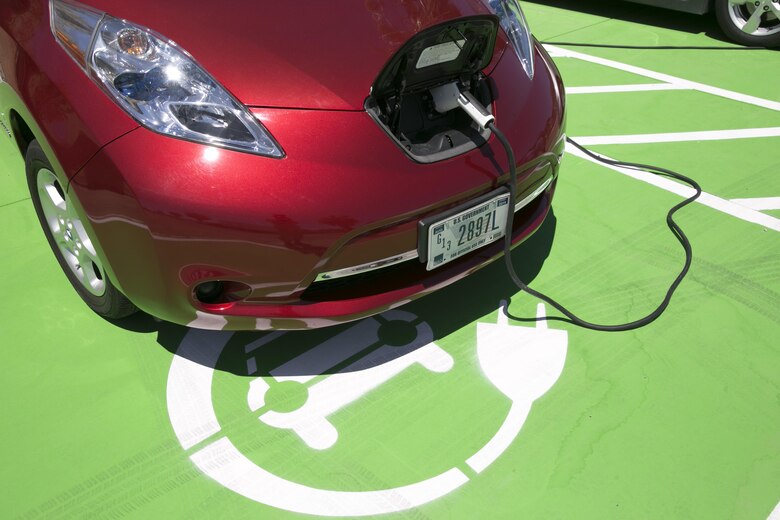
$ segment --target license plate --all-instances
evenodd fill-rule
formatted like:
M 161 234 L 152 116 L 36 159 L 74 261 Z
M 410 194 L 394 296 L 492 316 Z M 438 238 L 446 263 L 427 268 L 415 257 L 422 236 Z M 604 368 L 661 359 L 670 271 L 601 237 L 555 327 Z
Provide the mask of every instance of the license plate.
M 465 209 L 455 208 L 456 213 L 443 215 L 430 222 L 423 223 L 423 229 L 427 229 L 427 270 L 432 270 L 503 237 L 505 233 L 506 220 L 510 205 L 508 192 L 503 190 L 498 194 L 490 194 L 488 199 L 476 203 Z

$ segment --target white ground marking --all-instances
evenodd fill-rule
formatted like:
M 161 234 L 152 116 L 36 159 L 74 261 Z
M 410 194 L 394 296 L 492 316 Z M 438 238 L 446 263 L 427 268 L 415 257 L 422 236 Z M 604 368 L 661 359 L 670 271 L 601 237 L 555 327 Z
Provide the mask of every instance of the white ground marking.
M 196 329 L 190 329 L 185 336 L 172 361 L 167 384 L 167 404 L 170 420 L 182 447 L 186 450 L 205 440 L 220 431 L 220 426 L 213 408 L 211 397 L 211 387 L 213 375 L 212 367 L 216 365 L 218 357 L 231 335 Z
M 227 319 L 223 316 L 211 314 L 200 311 L 196 311 L 196 318 L 187 324 L 187 327 L 210 330 L 222 330 L 227 324 Z
M 511 444 L 518 434 L 535 400 L 548 391 L 559 378 L 563 370 L 567 351 L 568 338 L 566 330 L 549 329 L 545 320 L 538 321 L 535 327 L 510 326 L 502 304 L 498 312 L 497 324 L 477 323 L 477 353 L 481 368 L 490 382 L 512 401 L 509 413 L 496 435 L 481 449 L 465 462 L 476 472 L 480 473 L 499 457 Z M 537 304 L 537 317 L 542 318 L 546 315 L 544 303 Z
M 343 491 L 315 488 L 289 481 L 267 471 L 240 453 L 227 437 L 222 437 L 196 450 L 189 458 L 202 472 L 229 489 L 253 500 L 290 511 L 322 516 L 357 516 L 382 514 L 407 510 L 444 496 L 468 482 L 470 478 L 455 466 L 434 477 L 401 487 L 369 491 Z M 505 314 L 500 310 L 498 324 L 478 324 L 476 353 L 485 376 L 511 403 L 511 408 L 496 434 L 466 462 L 475 472 L 480 473 L 500 456 L 512 443 L 520 431 L 534 400 L 544 394 L 561 375 L 565 362 L 568 340 L 566 331 L 549 329 L 544 321 L 533 327 L 510 326 Z M 174 358 L 168 380 L 168 400 L 169 414 L 175 433 L 183 447 L 187 449 L 211 437 L 220 430 L 213 408 L 212 395 L 213 369 L 232 334 L 192 329 L 186 334 Z M 416 325 L 417 338 L 405 346 L 381 346 L 336 374 L 329 375 L 325 381 L 346 376 L 367 392 L 386 379 L 387 374 L 377 374 L 376 369 L 396 371 L 418 362 L 433 372 L 447 372 L 455 362 L 451 356 L 434 345 L 431 327 L 410 313 L 395 310 L 381 315 L 389 322 L 401 320 Z M 264 379 L 259 378 L 250 383 L 249 408 L 257 411 L 265 405 L 265 393 L 270 387 Z M 366 337 L 354 337 L 360 344 L 373 345 L 380 341 L 375 325 L 363 328 L 356 324 L 357 332 L 369 333 Z M 316 416 L 325 416 L 331 408 L 345 405 L 341 390 L 334 401 L 319 407 Z M 301 365 L 283 365 L 290 369 L 323 365 L 323 361 L 303 353 Z M 311 377 L 286 374 L 273 374 L 276 380 L 293 380 Z M 544 304 L 537 307 L 537 316 L 544 316 Z M 411 349 L 397 358 L 398 348 Z M 317 392 L 310 391 L 305 407 Z M 453 408 L 453 413 L 458 413 L 457 404 L 445 403 Z M 349 350 L 338 353 L 349 357 Z
M 567 95 L 576 94 L 616 93 L 627 92 L 656 91 L 675 90 L 691 90 L 691 87 L 667 83 L 655 83 L 651 84 L 639 84 L 619 85 L 599 86 L 567 87 L 565 91 Z
M 758 128 L 711 131 L 686 132 L 668 133 L 624 135 L 608 136 L 586 136 L 574 138 L 575 141 L 584 146 L 622 144 L 633 144 L 678 142 L 724 140 L 769 137 L 780 137 L 780 127 L 771 127 L 767 128 Z
M 708 193 L 703 192 L 696 202 L 751 223 L 757 224 L 769 229 L 780 232 L 780 219 L 762 213 Z M 686 198 L 691 197 L 696 192 L 691 188 L 664 177 L 638 170 L 604 164 L 588 156 L 572 145 L 567 144 L 566 150 L 573 155 L 639 180 Z
M 281 337 L 284 333 L 284 331 L 275 331 L 263 335 L 263 336 L 256 340 L 250 343 L 245 346 L 245 352 L 250 353 Z
M 767 520 L 780 520 L 780 501 L 775 508 L 770 514 L 770 515 Z
M 291 412 L 282 412 L 270 411 L 260 416 L 260 420 L 271 426 L 282 429 L 292 429 L 311 449 L 322 450 L 332 447 L 338 439 L 338 431 L 328 419 L 328 417 L 401 373 L 417 363 L 432 372 L 448 372 L 454 364 L 453 358 L 434 343 L 429 343 L 423 347 L 386 363 L 361 371 L 333 374 L 310 388 L 307 402 L 300 408 Z
M 316 377 L 316 375 L 286 375 L 282 376 L 275 376 L 274 379 L 279 383 L 290 381 L 304 385 Z
M 344 361 L 366 349 L 378 340 L 381 323 L 373 318 L 359 321 L 347 329 L 331 337 L 316 347 L 307 351 L 286 363 L 279 366 L 269 372 L 276 377 L 288 375 L 314 375 L 325 374 L 333 366 Z
M 545 45 L 545 49 L 557 57 L 570 57 L 609 67 L 682 87 L 707 93 L 721 97 L 750 104 L 771 110 L 780 111 L 780 102 L 773 101 L 728 90 L 692 81 L 611 60 L 597 57 L 552 45 Z
M 547 52 L 552 58 L 555 58 L 570 57 L 558 52 L 556 52 L 556 48 L 553 47 L 548 44 L 545 44 L 544 47 Z
M 414 325 L 417 316 L 404 311 L 394 310 L 382 314 L 383 318 L 389 322 L 407 322 L 416 329 L 416 337 L 411 343 L 394 347 L 382 346 L 356 361 L 336 374 L 331 375 L 309 388 L 306 404 L 302 408 L 288 413 L 267 412 L 259 418 L 268 425 L 294 430 L 312 449 L 325 449 L 331 447 L 338 438 L 337 429 L 325 418 L 417 362 L 434 371 L 445 365 L 452 367 L 452 357 L 440 350 L 439 356 L 446 359 L 437 363 L 427 358 L 420 359 L 421 355 L 438 348 L 433 343 L 433 331 L 425 324 Z M 367 318 L 284 364 L 272 370 L 271 374 L 278 383 L 290 381 L 305 385 L 318 375 L 327 373 L 328 369 L 345 361 L 377 343 L 381 324 L 376 318 Z M 265 405 L 265 394 L 271 388 L 261 377 L 250 385 L 247 401 L 250 409 L 255 412 Z M 400 356 L 400 346 L 409 351 L 406 356 Z M 394 366 L 397 370 L 391 373 Z
M 670 89 L 690 89 L 780 112 L 780 103 L 688 80 L 623 63 L 590 55 L 551 45 L 545 45 L 545 49 L 554 57 L 574 58 L 646 77 L 666 83 Z M 575 139 L 579 143 L 586 146 L 605 144 L 628 144 L 720 140 L 780 136 L 780 127 L 768 128 L 742 129 L 736 130 L 607 136 L 588 136 Z M 761 213 L 757 210 L 780 209 L 779 197 L 728 200 L 703 192 L 696 202 L 744 220 L 761 225 L 769 229 L 780 231 L 780 219 Z M 694 190 L 663 177 L 637 170 L 602 164 L 567 143 L 567 151 L 577 156 L 663 189 L 687 198 L 693 195 Z M 628 86 L 620 85 L 603 87 L 584 87 L 568 89 L 569 93 L 628 92 L 623 88 Z M 639 85 L 635 91 L 646 90 L 665 90 L 653 85 Z
M 191 459 L 199 469 L 224 486 L 252 500 L 289 511 L 324 516 L 360 516 L 381 514 L 406 510 L 424 504 L 447 494 L 469 481 L 468 477 L 458 469 L 453 468 L 435 477 L 406 486 L 374 491 L 342 491 L 318 489 L 285 480 L 256 465 L 237 450 L 228 438 L 222 438 L 192 455 Z
M 772 210 L 780 210 L 780 197 L 770 197 L 766 198 L 745 198 L 731 199 L 731 202 L 757 211 Z
M 259 377 L 250 382 L 250 389 L 247 395 L 247 399 L 250 410 L 255 411 L 265 406 L 265 396 L 270 388 L 269 384 L 261 377 Z

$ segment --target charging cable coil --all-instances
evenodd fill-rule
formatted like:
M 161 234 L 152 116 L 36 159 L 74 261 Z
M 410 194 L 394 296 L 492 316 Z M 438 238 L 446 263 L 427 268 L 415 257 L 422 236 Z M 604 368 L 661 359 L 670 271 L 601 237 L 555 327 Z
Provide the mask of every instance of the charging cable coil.
M 618 161 L 606 158 L 592 152 L 568 137 L 567 142 L 597 161 L 610 165 L 644 171 L 657 175 L 667 176 L 690 185 L 695 191 L 694 195 L 677 204 L 668 211 L 666 218 L 667 224 L 684 249 L 685 259 L 683 267 L 668 289 L 663 300 L 656 309 L 644 317 L 625 324 L 609 325 L 595 324 L 580 318 L 552 298 L 531 288 L 520 279 L 511 260 L 511 249 L 514 215 L 510 212 L 507 217 L 506 232 L 504 239 L 504 260 L 508 274 L 517 287 L 531 295 L 546 302 L 563 314 L 567 318 L 553 317 L 531 319 L 531 321 L 543 320 L 552 320 L 567 321 L 575 325 L 588 329 L 607 332 L 615 332 L 633 330 L 644 326 L 656 320 L 667 308 L 674 293 L 688 272 L 692 262 L 693 255 L 690 241 L 673 217 L 676 212 L 694 201 L 701 195 L 702 191 L 698 183 L 689 177 L 665 168 L 644 164 Z M 517 188 L 517 173 L 514 153 L 506 137 L 496 126 L 494 122 L 490 122 L 487 126 L 494 134 L 505 150 L 509 163 L 509 180 L 510 200 L 515 200 Z
M 667 224 L 684 249 L 685 261 L 682 269 L 669 287 L 660 305 L 648 315 L 629 323 L 613 325 L 604 325 L 592 323 L 580 318 L 552 298 L 531 288 L 520 279 L 511 260 L 511 250 L 514 215 L 511 211 L 507 213 L 504 241 L 504 259 L 507 271 L 511 279 L 518 288 L 547 303 L 562 313 L 566 317 L 547 317 L 532 319 L 514 319 L 521 321 L 555 320 L 568 322 L 581 327 L 597 331 L 614 332 L 633 330 L 644 326 L 656 320 L 667 308 L 674 293 L 690 269 L 693 256 L 691 244 L 681 227 L 676 223 L 673 217 L 676 212 L 696 200 L 702 193 L 700 186 L 693 179 L 671 170 L 651 165 L 618 161 L 606 158 L 594 153 L 567 137 L 567 142 L 595 160 L 611 166 L 617 166 L 669 177 L 687 184 L 693 188 L 696 193 L 668 210 L 666 220 Z M 441 113 L 460 107 L 479 127 L 491 130 L 504 149 L 508 159 L 510 176 L 508 186 L 510 193 L 510 201 L 517 201 L 517 176 L 515 155 L 507 137 L 495 126 L 495 118 L 471 93 L 456 81 L 431 89 L 431 93 L 436 110 Z

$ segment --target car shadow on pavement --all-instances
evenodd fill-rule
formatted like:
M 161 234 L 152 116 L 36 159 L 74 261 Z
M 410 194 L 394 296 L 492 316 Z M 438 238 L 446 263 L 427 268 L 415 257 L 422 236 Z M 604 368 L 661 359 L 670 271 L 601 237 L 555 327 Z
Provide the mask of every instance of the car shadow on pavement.
M 498 309 L 501 301 L 509 301 L 517 291 L 506 272 L 503 261 L 498 260 L 452 285 L 393 310 L 355 322 L 313 330 L 256 332 L 205 331 L 160 321 L 143 312 L 111 323 L 128 331 L 157 334 L 157 342 L 168 351 L 210 368 L 242 376 L 311 376 L 366 369 L 397 359 L 453 333 Z M 518 273 L 527 284 L 536 278 L 552 248 L 556 225 L 556 218 L 552 209 L 538 231 L 513 250 L 512 259 Z M 213 350 L 218 349 L 222 352 L 215 357 Z

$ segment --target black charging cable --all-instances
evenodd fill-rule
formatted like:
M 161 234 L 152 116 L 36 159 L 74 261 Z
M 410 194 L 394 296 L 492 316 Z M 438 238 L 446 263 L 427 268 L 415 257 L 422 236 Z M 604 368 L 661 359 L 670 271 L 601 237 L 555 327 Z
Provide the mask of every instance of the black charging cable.
M 683 268 L 669 287 L 661 304 L 653 311 L 644 317 L 628 323 L 615 325 L 604 325 L 591 323 L 580 318 L 552 298 L 531 288 L 522 281 L 516 272 L 511 260 L 511 247 L 513 228 L 514 212 L 508 211 L 506 225 L 506 234 L 504 238 L 504 259 L 509 276 L 518 288 L 547 303 L 562 313 L 570 323 L 585 328 L 598 331 L 615 332 L 633 330 L 644 326 L 654 321 L 666 310 L 674 293 L 688 272 L 692 262 L 693 254 L 690 242 L 680 226 L 675 222 L 673 217 L 676 212 L 694 201 L 701 195 L 702 190 L 696 181 L 674 171 L 650 165 L 612 160 L 591 152 L 568 137 L 568 142 L 590 157 L 605 164 L 649 172 L 653 174 L 666 176 L 683 182 L 689 185 L 695 190 L 695 194 L 676 205 L 667 212 L 666 223 L 685 250 L 685 260 Z M 516 201 L 517 183 L 517 173 L 514 153 L 506 137 L 491 121 L 486 125 L 494 134 L 505 150 L 509 161 L 510 175 L 509 188 L 511 201 Z M 554 317 L 550 318 L 537 318 L 536 320 L 561 319 Z

